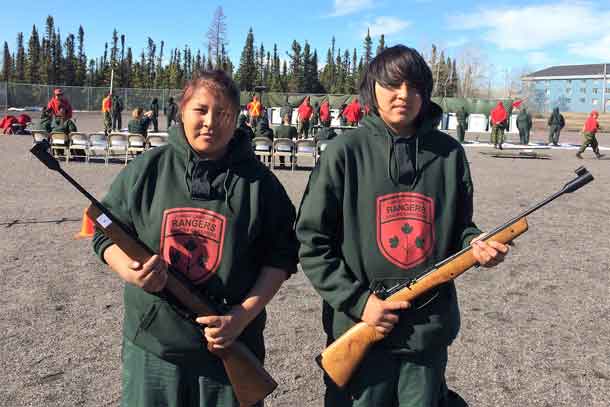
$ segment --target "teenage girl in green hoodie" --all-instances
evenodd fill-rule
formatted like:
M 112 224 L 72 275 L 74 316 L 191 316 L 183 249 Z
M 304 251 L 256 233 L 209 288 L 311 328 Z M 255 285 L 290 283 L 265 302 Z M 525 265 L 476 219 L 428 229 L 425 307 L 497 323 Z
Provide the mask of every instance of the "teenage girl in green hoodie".
M 509 248 L 497 242 L 475 241 L 481 232 L 473 222 L 473 188 L 465 153 L 460 143 L 436 129 L 443 111 L 430 100 L 433 85 L 432 74 L 426 62 L 417 51 L 400 45 L 385 50 L 370 62 L 360 87 L 363 103 L 371 107 L 371 113 L 360 122 L 361 127 L 346 135 L 334 138 L 311 175 L 295 228 L 301 244 L 299 255 L 302 268 L 323 299 L 323 324 L 329 344 L 357 322 L 363 321 L 387 337 L 368 353 L 345 390 L 340 390 L 327 377 L 326 406 L 402 406 L 434 407 L 446 405 L 448 392 L 444 375 L 447 362 L 447 348 L 456 336 L 459 328 L 459 313 L 455 287 L 452 281 L 411 304 L 404 302 L 383 302 L 373 292 L 377 289 L 410 280 L 429 267 L 471 244 L 475 257 L 482 266 L 494 266 L 503 260 Z
M 168 145 L 150 150 L 139 156 L 118 175 L 103 202 L 116 217 L 133 229 L 141 241 L 157 254 L 143 264 L 134 261 L 98 230 L 93 241 L 95 252 L 124 280 L 123 367 L 123 386 L 122 407 L 187 407 L 238 406 L 220 359 L 208 353 L 207 343 L 223 349 L 239 338 L 262 362 L 265 353 L 263 335 L 266 318 L 264 308 L 290 273 L 296 272 L 297 244 L 293 229 L 295 211 L 283 187 L 272 173 L 254 156 L 248 135 L 235 128 L 239 105 L 239 90 L 222 70 L 202 73 L 186 86 L 180 105 L 181 122 L 170 128 Z M 229 306 L 226 314 L 196 318 L 197 323 L 183 317 L 172 301 L 159 294 L 166 284 L 168 264 L 188 278 L 214 301 Z

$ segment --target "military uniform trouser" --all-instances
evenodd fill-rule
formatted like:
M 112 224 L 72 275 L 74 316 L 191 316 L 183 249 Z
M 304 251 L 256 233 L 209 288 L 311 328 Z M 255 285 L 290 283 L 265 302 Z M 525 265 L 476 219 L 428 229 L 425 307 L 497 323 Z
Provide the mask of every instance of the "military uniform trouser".
M 559 143 L 559 139 L 561 128 L 558 126 L 550 126 L 549 131 L 549 144 L 557 144 Z
M 448 391 L 445 380 L 445 373 L 447 362 L 447 349 L 443 348 L 415 356 L 394 355 L 385 349 L 376 346 L 368 352 L 358 369 L 344 391 L 340 389 L 326 376 L 325 407 L 369 407 L 373 406 L 394 407 L 449 407 L 448 400 Z
M 151 118 L 153 126 L 154 132 L 158 132 L 158 116 L 154 116 L 154 114 Z
M 308 138 L 309 136 L 310 121 L 308 120 L 304 120 L 299 122 L 298 127 L 298 137 L 301 138 Z
M 492 128 L 491 135 L 491 142 L 494 146 L 497 145 L 502 146 L 502 145 L 504 141 L 504 130 L 497 126 L 493 126 Z
M 584 133 L 586 134 L 583 134 L 583 139 L 582 144 L 578 152 L 578 154 L 582 154 L 586 149 L 590 145 L 596 155 L 600 155 L 599 149 L 599 145 L 595 134 L 588 133 Z
M 106 134 L 109 134 L 112 130 L 112 120 L 110 112 L 103 112 L 104 117 L 103 118 L 104 126 L 104 130 Z
M 168 116 L 167 119 L 167 127 L 168 131 L 169 129 L 171 125 L 171 124 L 176 122 L 176 119 L 173 117 Z
M 113 113 L 112 116 L 112 129 L 115 130 L 120 131 L 122 126 L 122 120 L 121 113 L 119 112 L 117 113 Z
M 520 143 L 525 145 L 529 144 L 529 134 L 530 130 L 529 129 L 521 128 L 519 129 Z
M 458 122 L 456 129 L 458 140 L 461 142 L 459 143 L 463 143 L 465 138 L 465 125 L 463 125 Z
M 124 337 L 122 353 L 122 394 L 121 407 L 239 407 L 227 377 L 220 359 L 210 355 L 210 361 L 187 367 L 179 366 L 163 360 L 135 345 Z

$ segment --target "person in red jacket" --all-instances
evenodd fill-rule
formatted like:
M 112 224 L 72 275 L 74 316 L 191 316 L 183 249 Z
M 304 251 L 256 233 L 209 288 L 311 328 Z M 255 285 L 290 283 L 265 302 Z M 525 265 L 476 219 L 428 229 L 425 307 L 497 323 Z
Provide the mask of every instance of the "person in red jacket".
M 596 134 L 600 127 L 598 121 L 599 113 L 595 110 L 593 110 L 585 122 L 582 131 L 583 141 L 581 146 L 579 150 L 576 154 L 576 158 L 583 159 L 582 154 L 588 146 L 590 146 L 599 160 L 603 156 L 599 150 L 599 146 L 598 142 L 596 138 Z
M 331 119 L 330 109 L 330 105 L 328 99 L 325 99 L 322 103 L 320 107 L 320 113 L 319 113 L 321 125 L 325 127 L 330 127 Z
M 306 96 L 304 100 L 297 110 L 298 114 L 298 138 L 306 138 L 309 136 L 310 120 L 312 116 L 313 112 L 313 108 L 310 103 L 310 97 Z
M 508 126 L 508 115 L 502 103 L 503 102 L 498 102 L 497 106 L 490 112 L 492 129 L 491 134 L 491 142 L 494 146 L 494 148 L 498 148 L 502 151 L 502 145 L 504 141 L 504 131 Z
M 110 91 L 104 99 L 103 97 L 102 104 L 103 121 L 104 127 L 104 131 L 107 135 L 111 132 L 112 128 L 112 119 L 111 115 L 112 107 L 112 94 Z
M 63 95 L 63 91 L 59 88 L 54 89 L 54 97 L 48 102 L 47 109 L 50 109 L 54 117 L 61 117 L 65 120 L 72 119 L 72 108 L 70 104 L 67 99 Z
M 356 97 L 345 109 L 343 112 L 343 116 L 346 118 L 348 126 L 357 126 L 362 117 L 362 112 L 361 105 Z

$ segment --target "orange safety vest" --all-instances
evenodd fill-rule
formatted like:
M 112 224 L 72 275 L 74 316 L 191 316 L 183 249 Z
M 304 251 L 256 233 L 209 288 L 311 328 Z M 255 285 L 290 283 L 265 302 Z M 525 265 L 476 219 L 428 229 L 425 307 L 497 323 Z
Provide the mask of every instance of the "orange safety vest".
M 258 101 L 251 101 L 247 106 L 247 108 L 249 112 L 252 117 L 259 117 L 261 114 L 261 103 Z
M 110 97 L 106 97 L 103 99 L 102 106 L 102 112 L 110 112 L 112 104 L 111 99 Z

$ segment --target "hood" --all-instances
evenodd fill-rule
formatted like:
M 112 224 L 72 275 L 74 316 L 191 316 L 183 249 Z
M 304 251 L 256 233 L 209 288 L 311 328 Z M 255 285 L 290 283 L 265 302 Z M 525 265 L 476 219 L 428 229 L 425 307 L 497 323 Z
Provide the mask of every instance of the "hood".
M 221 159 L 215 160 L 201 159 L 187 141 L 182 125 L 170 127 L 168 141 L 185 172 L 184 177 L 187 189 L 193 199 L 202 200 L 224 199 L 231 212 L 230 198 L 234 185 L 237 180 L 236 172 L 244 165 L 256 161 L 251 145 L 249 136 L 242 130 L 236 129 L 232 139 L 229 143 L 227 152 Z
M 436 154 L 432 150 L 432 146 L 433 142 L 428 135 L 436 129 L 441 121 L 443 112 L 441 107 L 431 100 L 425 112 L 421 113 L 416 120 L 420 123 L 416 126 L 415 143 L 415 173 L 412 182 L 410 186 L 413 187 L 417 181 L 422 168 L 423 168 L 431 161 L 436 158 Z M 395 153 L 395 145 L 398 138 L 394 133 L 377 114 L 371 113 L 360 122 L 360 126 L 365 128 L 372 137 L 379 137 L 380 142 L 386 143 L 387 151 L 387 165 L 388 177 L 396 184 L 398 184 L 401 172 L 398 160 Z

